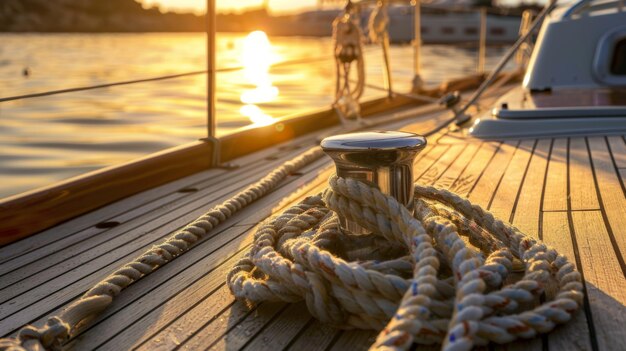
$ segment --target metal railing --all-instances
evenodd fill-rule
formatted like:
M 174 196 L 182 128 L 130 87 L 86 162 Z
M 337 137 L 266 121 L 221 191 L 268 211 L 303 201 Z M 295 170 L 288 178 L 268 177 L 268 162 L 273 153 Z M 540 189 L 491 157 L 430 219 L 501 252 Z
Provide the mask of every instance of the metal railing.
M 240 66 L 216 69 L 216 29 L 215 25 L 216 13 L 216 0 L 207 0 L 206 26 L 205 31 L 207 36 L 206 47 L 207 57 L 206 70 L 193 71 L 147 78 L 123 81 L 83 87 L 76 87 L 5 97 L 0 97 L 0 103 L 4 102 L 76 92 L 126 85 L 172 79 L 203 74 L 207 74 L 207 139 L 217 144 L 219 141 L 216 137 L 216 73 L 235 71 L 245 68 Z M 419 91 L 422 87 L 421 66 L 421 46 L 422 42 L 421 29 L 421 0 L 392 0 L 385 3 L 410 3 L 414 9 L 414 40 L 413 69 L 414 73 L 413 82 L 413 92 Z M 453 8 L 446 11 L 453 12 L 462 12 L 466 13 L 480 11 L 480 29 L 478 63 L 477 68 L 478 72 L 484 72 L 486 55 L 487 17 L 487 8 L 473 9 L 461 9 Z M 307 63 L 333 59 L 329 56 L 282 61 L 271 66 L 280 66 Z M 358 3 L 363 6 L 375 5 L 379 0 L 363 0 Z M 589 4 L 589 0 L 582 0 L 579 4 L 573 7 L 577 11 Z M 392 78 L 390 72 L 386 72 L 386 78 L 390 85 Z M 525 41 L 528 35 L 523 35 Z M 502 68 L 497 67 L 496 71 Z M 620 5 L 623 0 L 619 0 Z
M 0 103 L 5 102 L 57 95 L 61 94 L 99 89 L 117 86 L 129 85 L 133 84 L 166 80 L 186 77 L 191 76 L 207 74 L 209 70 L 199 70 L 181 73 L 131 80 L 108 83 L 81 87 L 76 87 L 25 94 L 12 96 L 0 97 Z M 325 61 L 333 59 L 330 55 L 290 60 L 283 61 L 273 64 L 272 67 L 277 67 L 302 64 Z M 244 70 L 244 66 L 234 66 L 215 69 L 213 71 L 215 77 L 215 73 L 224 73 Z

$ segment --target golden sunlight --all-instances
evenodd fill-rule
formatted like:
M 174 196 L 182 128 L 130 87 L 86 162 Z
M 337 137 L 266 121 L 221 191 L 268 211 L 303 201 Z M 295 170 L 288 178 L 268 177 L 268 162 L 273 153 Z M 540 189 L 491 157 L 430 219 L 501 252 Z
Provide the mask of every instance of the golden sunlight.
M 257 87 L 254 89 L 244 91 L 241 96 L 241 101 L 249 104 L 253 104 L 269 102 L 275 100 L 278 95 L 278 88 L 273 86 L 269 72 L 271 66 L 276 60 L 271 45 L 267 36 L 263 31 L 253 31 L 245 39 L 243 45 L 243 50 L 241 58 L 241 62 L 244 68 L 244 76 L 249 83 Z
M 272 117 L 264 113 L 256 104 L 260 104 L 275 101 L 278 97 L 279 93 L 279 89 L 272 85 L 270 74 L 271 65 L 277 61 L 277 55 L 274 54 L 271 44 L 266 34 L 262 31 L 255 31 L 248 34 L 244 41 L 242 55 L 240 60 L 244 68 L 244 76 L 248 83 L 255 86 L 255 88 L 244 90 L 241 94 L 240 99 L 245 105 L 239 110 L 243 115 L 249 118 L 253 123 L 265 125 L 270 124 L 275 120 Z
M 248 117 L 253 124 L 257 126 L 264 126 L 269 125 L 275 122 L 274 118 L 264 113 L 258 106 L 251 104 L 245 104 L 240 109 L 240 113 L 244 116 Z

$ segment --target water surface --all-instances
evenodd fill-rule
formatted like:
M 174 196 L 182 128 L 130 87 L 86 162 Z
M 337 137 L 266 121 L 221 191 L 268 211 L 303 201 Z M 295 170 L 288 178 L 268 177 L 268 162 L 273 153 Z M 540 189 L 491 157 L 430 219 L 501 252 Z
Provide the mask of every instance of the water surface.
M 117 164 L 157 151 L 199 139 L 206 135 L 206 75 L 189 77 L 0 103 L 0 198 L 26 191 L 106 166 Z M 205 68 L 205 36 L 201 33 L 152 33 L 142 34 L 0 34 L 0 97 L 24 94 L 201 70 Z M 243 70 L 219 73 L 217 77 L 217 121 L 219 134 L 229 133 L 252 123 L 267 123 L 276 118 L 329 106 L 334 94 L 334 64 L 331 58 L 332 44 L 330 38 L 273 37 L 268 40 L 261 33 L 249 34 L 218 34 L 218 68 L 244 66 Z M 474 72 L 476 65 L 476 50 L 444 46 L 425 46 L 423 50 L 423 76 L 429 85 Z M 412 47 L 395 45 L 391 50 L 395 90 L 407 92 L 412 76 Z M 382 56 L 377 47 L 368 47 L 366 51 L 367 83 L 382 87 Z M 494 64 L 503 52 L 503 48 L 490 48 L 488 52 L 488 66 Z M 273 64 L 303 58 L 313 59 L 309 63 L 284 66 Z M 384 95 L 380 90 L 366 89 L 365 99 Z

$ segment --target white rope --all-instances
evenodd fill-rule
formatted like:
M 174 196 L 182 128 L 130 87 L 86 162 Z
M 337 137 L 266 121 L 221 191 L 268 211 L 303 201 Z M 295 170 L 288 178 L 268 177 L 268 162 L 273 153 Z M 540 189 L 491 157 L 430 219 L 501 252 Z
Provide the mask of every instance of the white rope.
M 227 282 L 234 296 L 252 303 L 267 301 L 305 301 L 314 318 L 338 327 L 382 330 L 371 349 L 384 350 L 406 350 L 413 344 L 442 344 L 442 350 L 469 350 L 475 345 L 484 345 L 489 342 L 504 343 L 520 338 L 531 338 L 569 320 L 582 304 L 583 297 L 581 276 L 566 258 L 544 244 L 524 235 L 514 227 L 496 218 L 489 212 L 446 190 L 416 185 L 415 216 L 393 198 L 366 184 L 333 176 L 326 192 L 308 198 L 280 215 L 265 222 L 256 233 L 250 250 L 228 275 Z M 376 233 L 360 236 L 340 232 L 336 213 Z M 521 260 L 526 268 L 522 278 L 512 283 L 504 284 L 514 265 L 514 260 Z M 541 304 L 536 303 L 548 284 L 556 284 L 558 292 Z

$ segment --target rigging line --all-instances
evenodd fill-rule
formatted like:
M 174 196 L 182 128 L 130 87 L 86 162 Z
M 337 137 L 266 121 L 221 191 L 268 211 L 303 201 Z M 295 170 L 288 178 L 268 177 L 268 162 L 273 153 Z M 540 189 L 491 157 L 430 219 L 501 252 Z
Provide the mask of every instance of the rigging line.
M 89 86 L 71 88 L 35 93 L 0 98 L 0 103 L 5 102 L 32 98 L 63 94 L 67 93 L 91 90 L 124 85 L 172 79 L 196 75 L 206 74 L 208 70 L 200 70 L 177 74 L 167 75 L 156 77 L 118 82 Z M 332 56 L 321 56 L 310 58 L 305 58 L 285 61 L 274 64 L 270 67 L 277 67 L 323 61 L 332 59 Z M 246 68 L 242 66 L 235 66 L 217 69 L 215 73 L 220 73 L 236 71 Z

